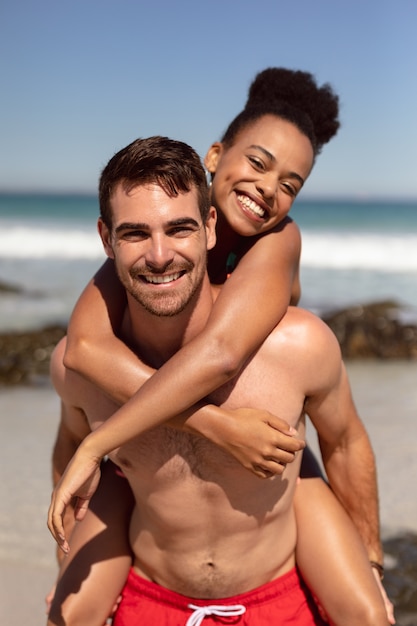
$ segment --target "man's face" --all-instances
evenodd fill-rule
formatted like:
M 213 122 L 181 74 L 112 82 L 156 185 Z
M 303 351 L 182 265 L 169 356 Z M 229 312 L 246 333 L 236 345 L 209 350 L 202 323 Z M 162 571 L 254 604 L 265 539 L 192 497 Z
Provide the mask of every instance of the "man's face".
M 215 210 L 211 210 L 207 223 L 203 224 L 199 209 L 196 189 L 180 194 L 176 197 L 169 197 L 162 188 L 154 183 L 135 187 L 127 193 L 120 184 L 111 198 L 112 214 L 112 228 L 111 232 L 99 219 L 99 230 L 107 255 L 114 259 L 118 276 L 127 292 L 151 314 L 159 316 L 174 316 L 182 311 L 198 291 L 206 272 L 206 263 L 207 251 L 215 245 Z

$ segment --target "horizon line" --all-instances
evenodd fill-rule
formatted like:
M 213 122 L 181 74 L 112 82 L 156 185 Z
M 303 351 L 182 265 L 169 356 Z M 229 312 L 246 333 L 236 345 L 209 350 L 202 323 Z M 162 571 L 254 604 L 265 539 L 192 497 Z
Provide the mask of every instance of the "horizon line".
M 417 203 L 417 196 L 391 195 L 384 195 L 367 193 L 351 194 L 341 192 L 332 194 L 307 193 L 296 199 L 294 204 L 298 201 L 306 201 L 310 202 L 315 201 L 340 201 L 363 202 L 392 202 Z M 60 197 L 69 196 L 91 198 L 98 198 L 97 191 L 78 190 L 74 189 L 69 190 L 63 189 L 56 190 L 48 189 L 2 189 L 0 187 L 0 196 L 29 196 Z

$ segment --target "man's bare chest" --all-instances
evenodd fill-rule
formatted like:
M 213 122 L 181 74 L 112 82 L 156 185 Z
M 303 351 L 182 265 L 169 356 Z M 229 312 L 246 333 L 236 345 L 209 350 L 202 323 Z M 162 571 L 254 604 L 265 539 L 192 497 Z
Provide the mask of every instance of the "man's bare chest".
M 218 475 L 224 476 L 226 471 L 233 473 L 242 469 L 236 460 L 228 453 L 203 437 L 179 430 L 164 424 L 144 433 L 127 444 L 113 454 L 112 458 L 127 471 L 139 472 L 147 476 L 157 473 L 171 480 L 190 474 L 204 478 L 217 480 Z M 268 358 L 264 358 L 262 352 L 249 362 L 239 376 L 212 394 L 207 400 L 226 409 L 250 408 L 266 410 L 297 427 L 303 411 L 304 398 L 300 393 L 283 368 L 273 368 Z M 117 410 L 118 406 L 94 387 L 90 387 L 87 393 L 83 394 L 83 408 L 91 428 L 95 429 Z M 166 402 L 169 410 L 169 399 L 161 395 L 161 403 Z M 140 423 L 141 414 L 136 417 Z

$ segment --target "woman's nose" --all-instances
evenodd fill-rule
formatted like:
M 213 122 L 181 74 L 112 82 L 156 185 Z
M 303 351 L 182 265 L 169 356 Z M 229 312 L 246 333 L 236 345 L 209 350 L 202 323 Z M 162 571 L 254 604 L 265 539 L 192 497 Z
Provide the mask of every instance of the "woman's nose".
M 268 172 L 263 174 L 262 178 L 255 184 L 258 190 L 264 198 L 273 198 L 277 192 L 278 184 L 278 180 L 276 174 L 272 172 Z

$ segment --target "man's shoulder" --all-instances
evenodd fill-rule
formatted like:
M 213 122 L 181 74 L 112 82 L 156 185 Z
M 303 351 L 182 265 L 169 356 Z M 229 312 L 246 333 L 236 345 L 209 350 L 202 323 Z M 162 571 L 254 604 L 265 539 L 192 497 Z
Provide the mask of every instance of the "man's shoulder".
M 53 351 L 51 356 L 50 371 L 51 380 L 57 392 L 61 398 L 65 403 L 81 406 L 83 396 L 90 394 L 93 390 L 92 384 L 75 372 L 65 367 L 64 360 L 67 338 L 63 337 L 56 346 Z
M 63 362 L 66 346 L 67 339 L 65 335 L 57 344 L 54 349 L 51 356 L 50 365 L 50 373 L 52 382 L 56 388 L 56 384 L 63 376 L 65 371 L 65 367 Z
M 322 320 L 312 313 L 298 307 L 289 307 L 286 314 L 265 342 L 266 352 L 270 367 L 274 367 L 276 372 L 281 371 L 291 374 L 292 384 L 297 386 L 305 396 L 310 396 L 329 388 L 336 383 L 339 378 L 342 365 L 340 346 L 333 332 Z
M 296 327 L 299 332 L 303 331 L 308 333 L 313 332 L 320 332 L 327 336 L 334 336 L 331 330 L 325 322 L 312 312 L 297 306 L 289 306 L 283 320 L 288 328 Z
M 305 355 L 309 354 L 315 356 L 322 354 L 324 350 L 333 352 L 337 358 L 340 356 L 340 349 L 336 337 L 327 324 L 321 320 L 318 316 L 309 311 L 299 307 L 289 306 L 286 313 L 271 335 L 271 339 L 279 344 L 287 351 L 296 351 L 301 354 Z

